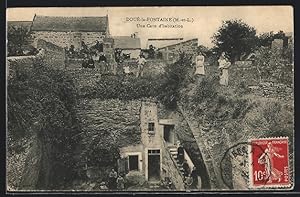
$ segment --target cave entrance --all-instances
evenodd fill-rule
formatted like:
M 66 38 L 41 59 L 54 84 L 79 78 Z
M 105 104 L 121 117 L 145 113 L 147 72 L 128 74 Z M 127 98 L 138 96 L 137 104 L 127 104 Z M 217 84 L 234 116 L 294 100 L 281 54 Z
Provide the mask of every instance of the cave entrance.
M 174 125 L 164 125 L 163 128 L 163 137 L 165 141 L 166 142 L 170 144 L 174 144 L 175 143 L 175 139 L 173 138 L 175 138 L 174 129 Z

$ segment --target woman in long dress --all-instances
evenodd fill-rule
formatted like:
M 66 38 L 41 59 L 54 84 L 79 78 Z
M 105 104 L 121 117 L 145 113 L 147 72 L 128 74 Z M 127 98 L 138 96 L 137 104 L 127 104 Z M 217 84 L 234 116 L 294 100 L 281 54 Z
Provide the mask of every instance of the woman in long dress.
M 283 174 L 282 172 L 274 167 L 274 163 L 273 158 L 274 156 L 278 158 L 284 158 L 284 155 L 281 155 L 277 153 L 271 142 L 270 141 L 267 145 L 267 147 L 264 152 L 260 157 L 258 160 L 258 163 L 263 164 L 265 165 L 266 179 L 267 177 L 268 181 L 267 183 L 271 183 L 273 180 L 277 180 L 279 182 L 281 181 L 281 177 Z
M 199 55 L 196 56 L 195 60 L 196 66 L 195 75 L 205 75 L 204 63 L 204 59 L 205 59 L 202 53 L 200 51 Z
M 220 84 L 223 85 L 227 86 L 228 84 L 228 80 L 229 74 L 228 70 L 231 64 L 229 60 L 226 58 L 225 53 L 226 52 L 223 52 L 218 60 L 219 66 L 218 68 L 220 69 L 222 73 L 220 77 Z

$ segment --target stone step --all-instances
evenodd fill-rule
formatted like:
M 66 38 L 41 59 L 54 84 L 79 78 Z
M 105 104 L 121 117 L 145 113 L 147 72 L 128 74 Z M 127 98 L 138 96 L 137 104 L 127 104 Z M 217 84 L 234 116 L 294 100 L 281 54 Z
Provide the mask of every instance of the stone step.
M 177 148 L 169 148 L 169 151 L 172 152 L 177 152 Z

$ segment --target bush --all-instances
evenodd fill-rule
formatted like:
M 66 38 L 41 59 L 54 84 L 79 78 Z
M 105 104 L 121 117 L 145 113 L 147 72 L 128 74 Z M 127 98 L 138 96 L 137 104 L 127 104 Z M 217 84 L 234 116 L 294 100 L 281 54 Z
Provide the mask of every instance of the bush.
M 217 95 L 217 90 L 216 92 L 215 84 L 212 80 L 205 78 L 200 82 L 202 83 L 197 84 L 196 89 L 196 91 L 193 97 L 192 101 L 196 103 L 200 103 L 204 101 L 204 100 L 211 99 L 215 99 Z
M 188 56 L 183 53 L 180 56 L 179 60 L 177 61 L 173 64 L 168 65 L 165 70 L 166 71 L 163 77 L 163 80 L 158 92 L 158 99 L 169 109 L 174 109 L 177 107 L 177 103 L 180 99 L 180 89 L 189 83 L 189 79 L 188 74 L 192 67 L 191 57 Z
M 156 97 L 159 93 L 159 89 L 161 81 L 161 76 L 155 77 L 150 76 L 141 78 L 137 78 L 133 76 L 129 76 L 125 78 L 125 77 L 104 75 L 98 82 L 97 80 L 96 86 L 92 87 L 84 87 L 83 93 L 84 91 L 85 93 L 83 97 L 88 98 L 111 99 L 129 100 L 138 99 L 146 97 Z
M 141 185 L 145 184 L 146 180 L 144 175 L 141 172 L 137 171 L 131 171 L 127 174 L 126 174 L 125 178 L 127 187 L 129 187 L 137 185 Z

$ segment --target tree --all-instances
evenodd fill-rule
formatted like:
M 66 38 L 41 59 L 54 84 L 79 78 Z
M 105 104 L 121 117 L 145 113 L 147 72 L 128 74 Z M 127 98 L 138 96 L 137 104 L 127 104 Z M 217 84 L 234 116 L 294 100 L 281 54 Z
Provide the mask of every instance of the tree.
M 217 49 L 218 54 L 225 52 L 231 61 L 232 62 L 239 60 L 240 57 L 245 54 L 248 54 L 253 51 L 254 48 L 256 48 L 257 37 L 255 28 L 252 27 L 245 23 L 241 20 L 226 20 L 228 21 L 223 21 L 222 25 L 214 35 L 213 38 L 213 43 L 215 44 L 215 48 Z
M 25 28 L 21 26 L 14 26 L 9 28 L 7 33 L 8 43 L 8 54 L 9 56 L 18 55 L 23 55 L 23 47 L 26 45 L 28 45 L 31 38 L 31 33 Z

